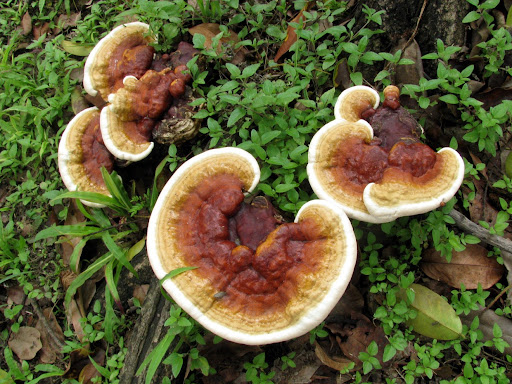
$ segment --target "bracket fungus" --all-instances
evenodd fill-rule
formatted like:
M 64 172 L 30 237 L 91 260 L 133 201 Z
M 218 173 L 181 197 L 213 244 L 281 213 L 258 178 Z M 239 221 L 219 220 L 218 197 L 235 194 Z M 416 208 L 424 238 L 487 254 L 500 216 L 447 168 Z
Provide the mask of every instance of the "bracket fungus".
M 350 280 L 356 262 L 356 240 L 348 217 L 338 205 L 316 199 L 305 204 L 298 213 L 294 223 L 279 224 L 271 220 L 266 233 L 258 244 L 247 240 L 256 237 L 250 230 L 242 234 L 240 228 L 260 219 L 245 216 L 233 224 L 247 193 L 251 192 L 259 182 L 260 171 L 256 160 L 248 153 L 238 148 L 223 148 L 209 150 L 185 162 L 172 176 L 163 189 L 152 212 L 148 227 L 147 250 L 150 261 L 157 278 L 162 279 L 171 271 L 184 267 L 197 267 L 163 281 L 163 286 L 180 306 L 207 329 L 230 341 L 252 345 L 272 343 L 286 340 L 305 334 L 323 321 L 342 295 Z
M 139 78 L 151 67 L 155 50 L 150 44 L 156 41 L 154 36 L 150 34 L 149 25 L 141 22 L 131 22 L 116 27 L 98 42 L 89 55 L 85 63 L 83 84 L 86 92 L 92 96 L 100 95 L 106 102 L 109 95 L 116 92 L 122 85 L 123 79 L 129 75 Z
M 464 174 L 464 164 L 460 155 L 452 148 L 443 148 L 436 153 L 428 146 L 420 142 L 422 129 L 412 116 L 400 105 L 398 87 L 388 86 L 384 91 L 385 101 L 379 106 L 379 94 L 371 88 L 364 86 L 357 86 L 345 90 L 339 97 L 335 106 L 335 119 L 324 126 L 314 135 L 309 148 L 307 172 L 311 186 L 318 197 L 340 204 L 349 217 L 363 221 L 375 223 L 389 222 L 399 217 L 424 213 L 436 208 L 445 203 L 456 193 L 462 182 Z
M 104 145 L 101 133 L 99 126 L 100 122 L 100 113 L 97 107 L 91 107 L 80 112 L 69 122 L 61 137 L 58 150 L 58 164 L 61 177 L 66 187 L 71 191 L 79 190 L 82 191 L 95 192 L 109 195 L 108 191 L 101 175 L 101 167 L 105 167 L 110 173 L 113 168 L 114 161 L 113 157 Z M 94 207 L 102 207 L 102 205 L 82 200 L 84 204 Z
M 101 112 L 101 128 L 106 147 L 112 152 L 116 158 L 132 161 L 138 161 L 147 156 L 151 151 L 154 145 L 151 139 L 153 131 L 163 116 L 168 113 L 172 106 L 177 104 L 177 100 L 185 94 L 187 82 L 191 81 L 190 75 L 186 73 L 187 68 L 184 64 L 173 69 L 166 68 L 159 72 L 149 69 L 139 80 L 134 76 L 128 76 L 123 79 L 123 87 L 116 92 L 110 95 L 108 100 L 110 104 L 103 108 Z M 192 129 L 194 135 L 197 130 Z M 176 136 L 174 142 L 178 141 Z

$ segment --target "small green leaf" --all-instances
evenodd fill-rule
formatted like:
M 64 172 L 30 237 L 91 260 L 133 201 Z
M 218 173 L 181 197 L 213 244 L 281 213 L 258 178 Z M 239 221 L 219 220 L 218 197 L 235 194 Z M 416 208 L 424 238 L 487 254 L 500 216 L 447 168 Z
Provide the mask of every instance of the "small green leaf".
M 448 104 L 458 104 L 459 102 L 459 100 L 456 95 L 451 94 L 447 94 L 440 97 L 439 100 L 443 101 Z
M 449 303 L 438 294 L 423 286 L 418 284 L 411 284 L 410 288 L 414 293 L 414 299 L 411 305 L 418 313 L 415 319 L 408 320 L 407 324 L 413 327 L 413 330 L 425 336 L 441 340 L 453 340 L 462 336 L 462 324 L 460 319 Z M 405 296 L 405 291 L 402 290 L 399 294 L 403 299 Z
M 476 11 L 471 11 L 463 18 L 462 22 L 465 23 L 470 23 L 479 19 L 481 15 Z
M 230 115 L 227 123 L 227 127 L 230 127 L 237 123 L 238 121 L 246 115 L 246 110 L 240 107 L 236 107 Z
M 507 176 L 507 177 L 512 178 L 512 150 L 508 155 L 505 162 L 505 172 Z

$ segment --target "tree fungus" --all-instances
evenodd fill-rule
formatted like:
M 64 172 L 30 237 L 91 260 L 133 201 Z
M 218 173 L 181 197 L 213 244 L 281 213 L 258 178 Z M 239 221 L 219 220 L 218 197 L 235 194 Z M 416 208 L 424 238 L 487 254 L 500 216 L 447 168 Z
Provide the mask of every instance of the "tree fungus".
M 148 229 L 148 256 L 157 277 L 162 280 L 170 271 L 183 267 L 198 267 L 162 282 L 164 287 L 182 308 L 209 330 L 231 341 L 246 344 L 265 344 L 286 340 L 306 333 L 323 321 L 346 289 L 355 266 L 356 246 L 354 234 L 348 218 L 338 206 L 325 201 L 317 200 L 306 203 L 298 213 L 294 223 L 280 223 L 272 218 L 272 210 L 266 211 L 264 204 L 249 213 L 250 207 L 243 208 L 244 194 L 253 191 L 259 180 L 260 170 L 255 159 L 245 151 L 235 148 L 212 149 L 191 159 L 178 168 L 161 192 L 151 216 Z
M 391 85 L 384 90 L 385 100 L 379 107 L 379 94 L 374 90 L 363 85 L 346 89 L 339 97 L 335 107 L 335 119 L 320 129 L 311 140 L 308 156 L 308 176 L 313 190 L 320 198 L 335 202 L 341 205 L 349 217 L 368 222 L 379 223 L 392 221 L 398 217 L 423 213 L 436 208 L 451 199 L 461 185 L 464 174 L 464 163 L 459 154 L 451 148 L 443 148 L 436 153 L 429 147 L 419 141 L 423 130 L 410 114 L 399 104 L 399 89 Z

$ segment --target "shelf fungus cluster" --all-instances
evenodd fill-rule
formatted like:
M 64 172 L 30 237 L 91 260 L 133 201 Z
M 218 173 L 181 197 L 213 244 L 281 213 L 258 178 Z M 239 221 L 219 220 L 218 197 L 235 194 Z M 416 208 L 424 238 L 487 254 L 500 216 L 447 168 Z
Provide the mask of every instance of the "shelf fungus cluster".
M 440 206 L 452 198 L 461 185 L 464 174 L 464 164 L 460 155 L 452 148 L 443 148 L 436 152 L 419 140 L 423 130 L 415 120 L 399 103 L 399 89 L 394 86 L 388 86 L 384 91 L 384 101 L 381 106 L 378 92 L 366 86 L 355 86 L 344 91 L 339 97 L 335 106 L 335 119 L 324 126 L 315 134 L 309 147 L 307 173 L 312 188 L 319 198 L 339 204 L 349 217 L 363 221 L 375 223 L 389 222 L 399 217 L 424 213 Z
M 174 53 L 157 56 L 151 44 L 155 42 L 155 38 L 150 32 L 148 25 L 140 22 L 133 22 L 118 26 L 98 42 L 88 57 L 85 64 L 83 85 L 88 95 L 101 97 L 105 105 L 101 109 L 95 108 L 77 116 L 67 125 L 59 151 L 59 169 L 66 187 L 71 190 L 84 190 L 108 194 L 99 171 L 102 166 L 112 169 L 114 158 L 129 161 L 138 161 L 149 155 L 153 148 L 153 140 L 165 144 L 178 143 L 190 139 L 198 132 L 200 122 L 192 118 L 196 111 L 189 105 L 193 98 L 191 89 L 186 85 L 192 80 L 186 65 L 197 52 L 189 43 L 181 42 Z
M 254 189 L 259 181 L 260 172 L 257 162 L 249 153 L 237 148 L 211 149 L 188 160 L 173 175 L 162 190 L 149 221 L 147 244 L 148 255 L 156 276 L 161 280 L 171 271 L 184 267 L 197 267 L 168 279 L 164 279 L 163 286 L 180 306 L 206 328 L 228 340 L 244 344 L 264 344 L 282 341 L 305 334 L 323 321 L 346 289 L 354 269 L 356 257 L 356 240 L 348 217 L 338 205 L 322 200 L 312 200 L 300 208 L 294 223 L 283 223 L 265 198 L 257 197 L 249 203 L 246 195 Z

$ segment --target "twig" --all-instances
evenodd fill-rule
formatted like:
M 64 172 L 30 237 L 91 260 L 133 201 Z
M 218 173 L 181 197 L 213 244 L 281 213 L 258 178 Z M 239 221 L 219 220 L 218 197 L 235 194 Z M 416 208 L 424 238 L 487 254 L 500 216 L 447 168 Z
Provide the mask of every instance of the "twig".
M 414 39 L 418 32 L 419 26 L 420 23 L 425 9 L 428 2 L 428 0 L 424 0 L 423 3 L 422 7 L 420 11 L 420 16 L 419 14 L 418 19 L 414 30 L 407 42 L 404 45 L 402 49 L 403 50 L 405 50 L 411 43 Z
M 475 236 L 485 243 L 489 245 L 494 246 L 505 252 L 502 252 L 502 258 L 512 262 L 512 241 L 500 236 L 492 234 L 486 229 L 470 220 L 461 213 L 454 209 L 448 215 L 455 220 L 455 224 L 461 229 L 466 232 Z
M 489 309 L 493 307 L 493 306 L 499 299 L 502 296 L 512 287 L 512 285 L 509 285 L 499 293 L 484 309 L 484 311 Z
M 35 300 L 31 299 L 30 298 L 30 303 L 39 319 L 41 322 L 44 328 L 47 332 L 54 344 L 61 350 L 66 344 L 58 338 L 53 329 L 48 322 L 48 320 Z

